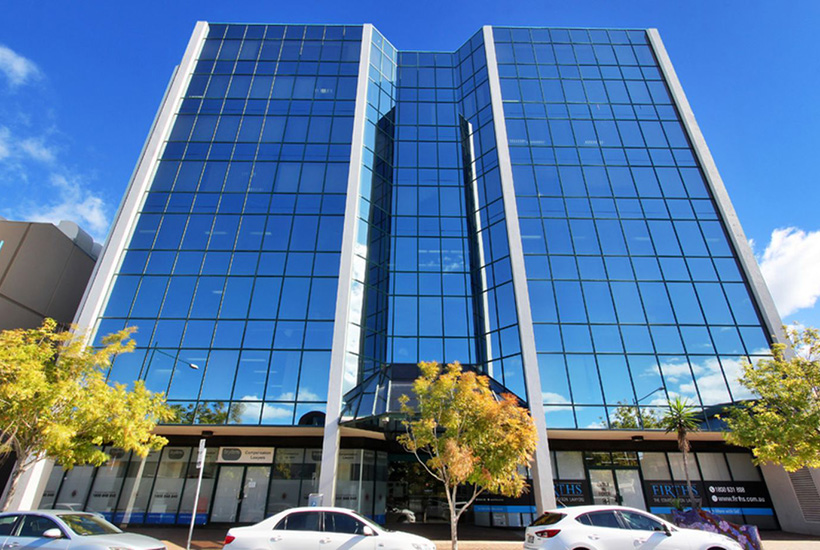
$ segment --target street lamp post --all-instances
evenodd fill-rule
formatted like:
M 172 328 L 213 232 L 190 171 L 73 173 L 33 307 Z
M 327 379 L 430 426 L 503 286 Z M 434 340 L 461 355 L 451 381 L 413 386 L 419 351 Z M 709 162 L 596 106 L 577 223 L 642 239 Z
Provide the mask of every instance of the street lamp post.
M 147 455 L 142 458 L 127 502 L 126 509 L 123 520 L 121 524 L 123 527 L 127 526 L 131 518 L 144 471 Z M 185 361 L 169 353 L 157 348 L 155 342 L 154 346 L 150 347 L 151 352 L 148 357 L 148 366 L 150 366 L 153 360 L 154 354 L 159 353 L 168 356 L 176 361 L 188 365 L 191 369 L 198 370 L 199 365 Z M 197 487 L 197 494 L 198 496 L 199 487 Z M 201 480 L 201 470 L 200 468 L 200 482 Z M 0 240 L 0 247 L 2 243 Z
M 199 444 L 196 465 L 198 469 L 198 477 L 194 500 L 192 506 L 192 514 L 187 541 L 186 550 L 190 550 L 193 532 L 196 519 L 197 510 L 203 475 L 206 452 L 205 446 L 206 444 L 206 438 L 214 433 L 210 431 L 203 431 Z
M 640 427 L 643 431 L 644 425 L 642 415 L 640 411 L 640 402 L 655 394 L 656 393 L 665 389 L 664 386 L 660 386 L 647 394 L 640 398 L 636 398 L 634 401 L 636 413 Z

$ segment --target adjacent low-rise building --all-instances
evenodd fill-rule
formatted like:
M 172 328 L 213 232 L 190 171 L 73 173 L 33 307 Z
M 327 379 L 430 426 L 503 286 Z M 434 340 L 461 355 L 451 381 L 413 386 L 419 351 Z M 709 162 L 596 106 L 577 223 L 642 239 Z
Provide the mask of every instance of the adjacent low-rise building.
M 6 220 L 0 218 L 0 330 L 19 328 L 32 328 L 40 325 L 45 317 L 50 317 L 65 325 L 72 322 L 102 247 L 73 222 L 63 221 L 58 224 Z

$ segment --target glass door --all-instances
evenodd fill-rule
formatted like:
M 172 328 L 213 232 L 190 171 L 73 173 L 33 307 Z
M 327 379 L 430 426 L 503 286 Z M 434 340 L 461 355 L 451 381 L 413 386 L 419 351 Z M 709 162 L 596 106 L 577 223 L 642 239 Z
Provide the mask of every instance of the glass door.
M 255 523 L 260 521 L 265 518 L 265 509 L 270 473 L 270 466 L 247 466 L 243 486 L 241 507 L 239 513 L 239 522 L 244 523 Z
M 235 522 L 237 517 L 237 511 L 240 500 L 240 495 L 245 467 L 243 466 L 221 466 L 218 477 L 211 515 L 210 522 L 214 523 L 219 522 L 224 522 L 228 523 Z
M 589 469 L 590 484 L 592 489 L 593 503 L 599 505 L 615 505 L 619 504 L 619 500 L 612 470 L 606 469 Z
M 644 510 L 646 508 L 639 471 L 635 469 L 620 469 L 615 471 L 615 475 L 617 482 L 617 487 L 622 505 Z

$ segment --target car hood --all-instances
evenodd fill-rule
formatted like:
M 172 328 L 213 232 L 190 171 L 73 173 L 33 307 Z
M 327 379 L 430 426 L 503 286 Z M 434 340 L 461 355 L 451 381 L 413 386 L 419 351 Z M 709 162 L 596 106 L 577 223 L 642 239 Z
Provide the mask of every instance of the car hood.
M 412 543 L 414 542 L 426 547 L 426 545 L 433 545 L 432 548 L 435 548 L 435 545 L 428 539 L 424 537 L 403 531 L 383 531 L 384 535 L 388 537 L 399 539 L 403 542 L 407 543 L 408 542 Z
M 125 547 L 137 550 L 148 550 L 165 548 L 165 543 L 152 537 L 134 533 L 118 533 L 120 534 L 84 536 L 76 536 L 77 541 L 82 544 L 90 544 L 113 547 Z

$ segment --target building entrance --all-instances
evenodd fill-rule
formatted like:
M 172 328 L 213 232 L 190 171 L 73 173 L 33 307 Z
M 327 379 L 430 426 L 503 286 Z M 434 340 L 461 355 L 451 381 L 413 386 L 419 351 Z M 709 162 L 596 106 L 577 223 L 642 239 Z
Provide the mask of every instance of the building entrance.
M 256 466 L 222 465 L 219 469 L 210 520 L 211 522 L 228 523 L 255 523 L 265 518 L 266 500 L 268 492 L 270 473 L 270 466 Z
M 391 455 L 388 471 L 387 514 L 387 520 L 392 523 L 416 522 L 423 523 L 442 522 L 449 521 L 449 510 L 442 484 L 436 480 L 411 456 L 397 456 Z
M 593 503 L 603 505 L 622 505 L 642 509 L 646 509 L 641 483 L 639 469 L 608 469 L 589 469 L 589 477 L 592 491 Z

